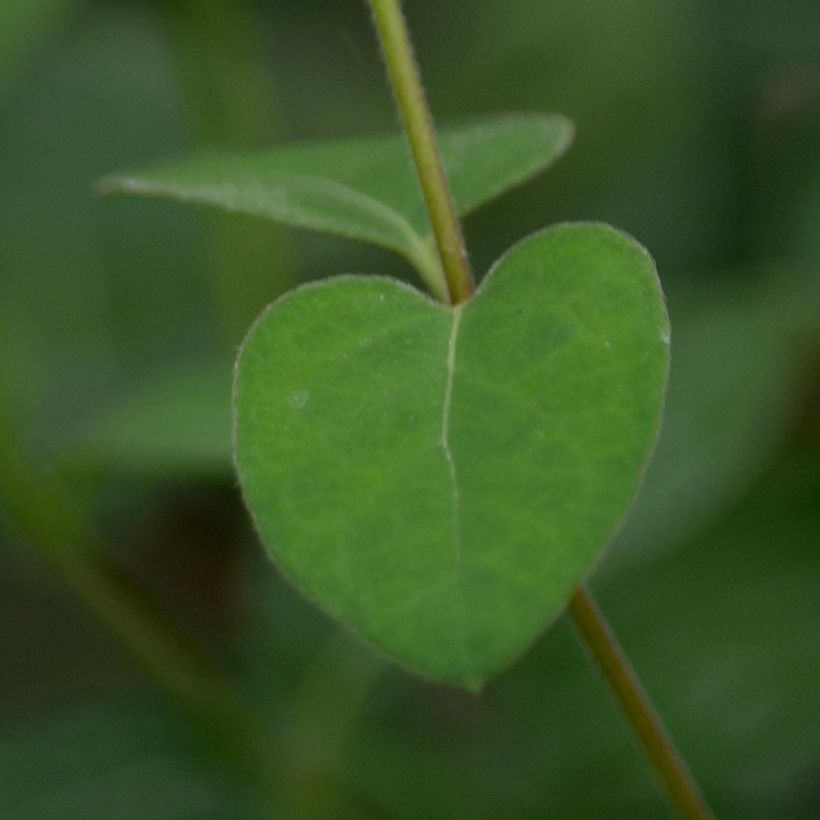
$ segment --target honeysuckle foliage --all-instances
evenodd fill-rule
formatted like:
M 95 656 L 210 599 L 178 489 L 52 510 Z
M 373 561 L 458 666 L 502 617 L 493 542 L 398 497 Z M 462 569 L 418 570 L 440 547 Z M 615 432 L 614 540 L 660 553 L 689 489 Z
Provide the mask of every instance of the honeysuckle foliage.
M 419 271 L 429 288 L 440 298 L 446 298 L 443 277 L 433 243 L 431 229 L 404 137 L 397 133 L 388 136 L 299 143 L 246 154 L 206 154 L 113 175 L 101 181 L 101 190 L 198 203 L 273 220 L 284 224 L 321 231 L 366 241 L 395 251 L 406 257 Z M 441 152 L 458 213 L 464 215 L 550 165 L 567 149 L 574 132 L 569 120 L 556 114 L 511 114 L 444 129 L 440 133 Z
M 243 491 L 261 538 L 282 571 L 316 603 L 401 664 L 432 678 L 475 690 L 519 655 L 561 609 L 597 559 L 631 503 L 658 431 L 668 370 L 669 324 L 654 264 L 642 246 L 624 234 L 602 224 L 564 224 L 528 236 L 500 258 L 469 301 L 450 307 L 436 290 L 439 272 L 421 196 L 402 139 L 397 137 L 297 146 L 241 157 L 202 157 L 107 179 L 104 188 L 210 204 L 376 242 L 414 260 L 437 300 L 393 278 L 348 275 L 297 288 L 268 307 L 252 327 L 238 356 L 234 388 L 235 461 Z M 551 162 L 566 146 L 572 127 L 560 116 L 512 116 L 442 133 L 442 151 L 458 209 L 462 214 Z
M 399 661 L 430 676 L 475 689 L 510 662 L 559 611 L 597 557 L 632 498 L 657 431 L 667 372 L 669 329 L 653 263 L 635 241 L 602 225 L 563 225 L 529 237 L 503 257 L 471 301 L 451 309 L 392 279 L 344 276 L 299 289 L 274 304 L 254 326 L 239 356 L 235 393 L 236 461 L 245 495 L 263 539 L 282 568 L 315 601 Z

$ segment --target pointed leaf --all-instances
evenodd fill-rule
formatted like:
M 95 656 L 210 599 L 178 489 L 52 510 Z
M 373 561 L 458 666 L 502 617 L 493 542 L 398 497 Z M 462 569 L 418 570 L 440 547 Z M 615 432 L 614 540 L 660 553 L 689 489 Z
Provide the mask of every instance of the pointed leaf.
M 254 326 L 240 354 L 235 387 L 236 459 L 244 492 L 261 536 L 285 572 L 317 602 L 402 663 L 435 678 L 474 688 L 511 661 L 563 607 L 570 593 L 588 571 L 631 501 L 657 431 L 668 363 L 668 324 L 651 258 L 633 240 L 603 225 L 565 225 L 531 236 L 503 257 L 472 300 L 452 310 L 393 280 L 346 276 L 297 290 L 273 305 Z
M 392 136 L 296 144 L 244 155 L 206 155 L 111 176 L 100 183 L 104 191 L 162 197 L 204 204 L 263 217 L 299 227 L 325 231 L 368 241 L 397 251 L 421 266 L 430 265 L 429 224 L 403 136 Z M 440 146 L 458 210 L 462 215 L 546 167 L 566 150 L 572 135 L 572 125 L 560 115 L 519 114 L 499 117 L 466 126 L 441 129 Z

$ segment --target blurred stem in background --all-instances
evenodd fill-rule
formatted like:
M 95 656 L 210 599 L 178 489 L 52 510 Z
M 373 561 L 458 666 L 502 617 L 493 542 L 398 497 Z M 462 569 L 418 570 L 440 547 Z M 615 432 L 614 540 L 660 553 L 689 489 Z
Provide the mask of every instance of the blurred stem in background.
M 335 627 L 302 678 L 297 696 L 290 705 L 282 740 L 287 752 L 279 777 L 279 792 L 302 817 L 360 816 L 365 807 L 364 802 L 351 785 L 342 783 L 339 775 L 345 771 L 345 750 L 363 702 L 386 668 L 386 659 L 359 643 L 344 627 Z
M 271 742 L 239 690 L 194 644 L 188 642 L 120 572 L 97 537 L 93 526 L 52 477 L 46 479 L 31 465 L 10 424 L 4 419 L 0 407 L 0 507 L 25 543 L 40 554 L 68 587 L 119 640 L 172 699 L 205 730 L 215 750 L 239 770 L 259 785 L 267 786 L 271 779 Z
M 62 580 L 205 735 L 213 749 L 282 809 L 282 803 L 304 804 L 298 784 L 315 797 L 301 807 L 313 814 L 334 803 L 356 801 L 332 778 L 359 707 L 384 665 L 368 652 L 352 651 L 348 637 L 337 633 L 325 650 L 320 650 L 300 690 L 297 709 L 289 719 L 283 738 L 271 733 L 237 683 L 224 674 L 199 647 L 182 634 L 113 560 L 96 533 L 94 525 L 55 474 L 44 475 L 32 461 L 0 402 L 0 509 L 26 545 L 43 557 Z M 170 36 L 182 91 L 182 102 L 193 141 L 201 147 L 239 148 L 267 142 L 273 130 L 272 82 L 262 57 L 264 49 L 246 5 L 225 0 L 151 0 Z M 225 343 L 233 349 L 261 308 L 296 281 L 290 250 L 279 231 L 266 224 L 208 213 L 203 218 Z
M 265 46 L 248 4 L 242 0 L 153 0 L 168 35 L 180 83 L 182 103 L 192 141 L 197 148 L 241 149 L 265 144 L 271 141 L 276 129 L 273 81 L 264 59 Z M 297 282 L 291 245 L 280 230 L 262 222 L 209 212 L 202 215 L 213 279 L 214 297 L 221 315 L 224 335 L 232 350 L 241 340 L 263 306 Z
M 267 144 L 276 132 L 274 81 L 264 59 L 265 47 L 246 0 L 155 0 L 169 33 L 181 86 L 183 103 L 193 141 L 201 147 L 238 149 Z M 278 793 L 290 804 L 316 817 L 334 800 L 344 799 L 340 785 L 326 782 L 334 770 L 338 772 L 345 742 L 361 703 L 385 665 L 369 652 L 352 651 L 347 633 L 334 626 L 334 636 L 317 657 L 300 689 L 297 708 L 289 719 L 282 745 L 286 762 L 277 774 Z M 293 250 L 283 231 L 268 223 L 207 212 L 203 216 L 214 277 L 214 295 L 221 307 L 226 338 L 232 348 L 239 343 L 263 306 L 298 282 Z
M 55 475 L 42 475 L 21 443 L 21 438 L 0 401 L 0 508 L 23 541 L 45 559 L 67 586 L 111 632 L 170 697 L 204 731 L 215 751 L 264 791 L 270 792 L 273 784 L 273 740 L 238 685 L 216 667 L 200 648 L 178 631 L 112 560 L 108 551 L 98 538 L 93 524 Z M 250 17 L 241 15 L 241 5 L 220 0 L 158 4 L 172 33 L 191 130 L 198 144 L 238 146 L 267 139 L 271 124 L 270 84 Z M 284 259 L 283 241 L 275 231 L 242 221 L 208 217 L 206 224 L 215 282 L 215 297 L 221 310 L 226 342 L 233 347 L 262 306 L 292 282 L 292 265 Z M 42 7 L 47 11 L 69 5 L 56 3 Z
M 459 220 L 454 207 L 448 181 L 439 152 L 431 114 L 427 103 L 400 0 L 370 0 L 377 29 L 395 98 L 408 139 L 449 287 L 451 304 L 457 305 L 469 299 L 475 290 Z M 617 698 L 673 804 L 684 820 L 709 820 L 712 815 L 686 765 L 653 708 L 637 677 L 589 591 L 582 585 L 573 594 L 568 609 L 580 636 L 588 646 L 605 680 Z

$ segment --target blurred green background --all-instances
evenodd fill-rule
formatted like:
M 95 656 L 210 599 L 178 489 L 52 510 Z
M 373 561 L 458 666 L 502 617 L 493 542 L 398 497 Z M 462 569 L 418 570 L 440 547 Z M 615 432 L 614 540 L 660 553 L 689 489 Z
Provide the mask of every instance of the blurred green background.
M 1 0 L 0 37 L 0 816 L 5 820 L 227 818 L 658 818 L 669 811 L 623 721 L 563 619 L 478 698 L 426 683 L 388 665 L 304 601 L 262 556 L 242 508 L 230 465 L 229 400 L 232 358 L 244 329 L 264 304 L 297 282 L 351 270 L 411 276 L 403 261 L 369 247 L 172 204 L 97 198 L 92 183 L 106 172 L 204 146 L 246 147 L 278 141 L 395 130 L 395 116 L 364 2 L 199 0 Z M 820 37 L 818 0 L 631 0 L 617 4 L 600 0 L 451 0 L 407 5 L 432 106 L 441 121 L 497 111 L 560 110 L 577 123 L 577 142 L 555 169 L 469 218 L 464 228 L 477 272 L 524 234 L 558 220 L 602 219 L 630 231 L 654 253 L 667 294 L 673 329 L 673 365 L 664 431 L 638 503 L 591 580 L 603 606 L 721 818 L 820 818 Z M 195 644 L 253 707 L 249 722 L 181 696 L 163 656 L 149 657 L 148 673 L 74 594 L 93 585 L 65 568 L 92 561 L 171 623 L 157 627 Z

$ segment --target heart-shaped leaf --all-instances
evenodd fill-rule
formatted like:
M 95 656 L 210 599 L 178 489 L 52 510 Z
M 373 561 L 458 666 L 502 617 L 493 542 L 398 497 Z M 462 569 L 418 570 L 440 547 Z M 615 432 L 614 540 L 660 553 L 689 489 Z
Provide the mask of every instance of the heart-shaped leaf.
M 428 283 L 446 299 L 431 238 L 429 222 L 404 138 L 397 134 L 392 136 L 297 144 L 244 155 L 211 154 L 109 177 L 100 183 L 103 190 L 195 202 L 263 217 L 290 225 L 324 231 L 372 242 L 403 254 L 421 271 Z M 438 139 L 458 212 L 462 215 L 547 167 L 567 149 L 573 133 L 571 122 L 555 114 L 520 114 L 499 117 L 465 126 L 441 129 Z
M 263 540 L 286 574 L 319 604 L 403 664 L 435 678 L 474 688 L 511 661 L 563 607 L 573 589 L 589 570 L 630 503 L 657 433 L 667 372 L 669 328 L 657 277 L 649 255 L 632 239 L 603 225 L 563 225 L 531 236 L 506 253 L 470 302 L 450 309 L 391 279 L 343 277 L 298 289 L 270 306 L 251 331 L 239 356 L 234 395 L 236 460 L 245 496 Z

